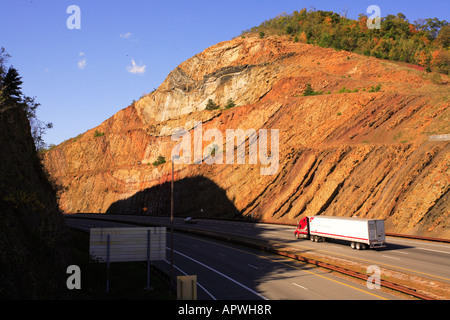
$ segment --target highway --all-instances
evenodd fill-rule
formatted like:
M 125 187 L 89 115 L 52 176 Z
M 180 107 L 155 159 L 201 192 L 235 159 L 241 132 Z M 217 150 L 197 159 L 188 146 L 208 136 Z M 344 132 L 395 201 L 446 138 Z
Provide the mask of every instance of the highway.
M 174 233 L 174 267 L 175 275 L 197 275 L 199 300 L 344 300 L 371 300 L 400 299 L 382 290 L 369 290 L 363 282 L 357 282 L 348 280 L 322 269 L 287 258 L 237 245 L 197 236 Z M 95 220 L 66 218 L 67 224 L 86 230 L 95 227 L 124 227 L 129 225 L 122 223 Z M 170 241 L 168 232 L 167 247 L 167 260 L 154 262 L 155 266 L 169 273 Z M 182 223 L 178 218 L 176 223 Z
M 353 250 L 346 242 L 321 243 L 295 239 L 294 234 L 295 227 L 291 226 L 272 224 L 217 220 L 199 219 L 197 224 L 186 225 L 183 218 L 174 218 L 174 227 L 188 227 L 194 229 L 206 230 L 212 233 L 223 233 L 259 240 L 264 239 L 268 241 L 278 242 L 288 246 L 312 253 L 326 254 L 367 264 L 373 264 L 393 270 L 405 272 L 429 279 L 450 284 L 450 244 L 392 237 L 387 237 L 387 247 L 374 250 Z M 120 215 L 102 216 L 101 218 L 153 224 L 164 226 L 170 226 L 170 217 L 164 217 Z M 95 219 L 96 215 L 80 215 L 76 216 L 91 218 Z

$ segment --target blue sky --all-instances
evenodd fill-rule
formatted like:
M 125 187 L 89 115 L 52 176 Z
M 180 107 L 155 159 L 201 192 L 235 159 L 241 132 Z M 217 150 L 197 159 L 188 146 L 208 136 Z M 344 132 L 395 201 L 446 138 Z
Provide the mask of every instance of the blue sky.
M 357 19 L 359 13 L 365 13 L 368 6 L 374 4 L 380 7 L 382 16 L 402 12 L 411 22 L 420 18 L 435 18 L 450 21 L 450 1 L 442 0 L 415 1 L 353 0 L 301 1 L 273 0 L 229 0 L 225 1 L 205 0 L 175 1 L 111 0 L 0 0 L 0 43 L 11 56 L 9 63 L 18 69 L 23 81 L 22 91 L 26 95 L 33 97 L 41 104 L 37 114 L 40 120 L 53 123 L 54 127 L 44 137 L 46 143 L 58 144 L 96 126 L 146 93 L 158 87 L 177 65 L 208 47 L 221 41 L 230 40 L 242 32 L 284 12 L 291 13 L 302 8 L 333 11 L 339 13 L 346 11 L 348 17 Z M 66 12 L 70 5 L 77 5 L 80 9 L 81 29 L 68 29 L 66 22 L 72 14 Z

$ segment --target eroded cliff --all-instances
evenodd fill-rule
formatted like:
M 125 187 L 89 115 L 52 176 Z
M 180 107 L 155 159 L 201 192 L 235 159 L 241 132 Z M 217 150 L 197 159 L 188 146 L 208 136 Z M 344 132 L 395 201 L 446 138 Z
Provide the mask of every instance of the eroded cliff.
M 255 165 L 249 162 L 250 146 L 246 146 L 245 163 L 206 163 L 195 163 L 194 154 L 188 163 L 175 165 L 176 193 L 175 214 L 230 218 L 251 217 L 267 221 L 295 222 L 303 215 L 323 214 L 345 216 L 373 217 L 385 219 L 388 231 L 450 238 L 450 210 L 450 141 L 432 140 L 433 135 L 450 134 L 448 76 L 426 73 L 406 65 L 291 41 L 281 37 L 246 37 L 220 43 L 185 61 L 172 71 L 157 90 L 124 109 L 97 127 L 67 141 L 47 152 L 44 158 L 46 168 L 64 188 L 59 203 L 63 212 L 126 213 L 169 214 L 170 199 L 171 151 L 180 141 L 170 139 L 175 129 L 183 127 L 195 143 L 195 125 L 201 124 L 202 135 L 210 129 L 218 129 L 224 137 L 213 142 L 226 151 L 226 130 L 268 130 L 267 145 L 271 146 L 271 129 L 278 130 L 278 159 L 276 171 L 268 175 L 261 175 L 261 155 Z M 213 111 L 204 110 L 210 98 L 223 107 Z M 319 95 L 303 96 L 308 82 Z M 230 98 L 239 106 L 228 109 L 223 108 Z M 160 156 L 165 156 L 166 163 L 156 166 L 152 164 Z M 213 139 L 205 138 L 201 151 L 210 147 Z

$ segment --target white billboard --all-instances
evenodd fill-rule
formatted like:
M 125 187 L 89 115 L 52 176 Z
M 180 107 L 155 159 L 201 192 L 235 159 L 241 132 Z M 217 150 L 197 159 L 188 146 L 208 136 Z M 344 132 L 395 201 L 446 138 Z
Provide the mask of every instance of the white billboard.
M 93 259 L 97 259 L 103 262 L 145 261 L 165 260 L 166 256 L 166 227 L 132 227 L 130 228 L 94 228 L 90 229 L 90 246 L 89 250 Z

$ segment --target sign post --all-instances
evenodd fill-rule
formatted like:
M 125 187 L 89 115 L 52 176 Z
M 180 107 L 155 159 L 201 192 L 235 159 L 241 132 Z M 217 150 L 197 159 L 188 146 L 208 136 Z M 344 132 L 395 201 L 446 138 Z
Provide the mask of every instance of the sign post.
M 90 229 L 90 255 L 100 261 L 107 263 L 107 280 L 106 291 L 109 292 L 110 262 L 116 262 L 141 261 L 147 261 L 147 285 L 146 289 L 150 289 L 150 265 L 151 261 L 166 260 L 166 227 L 137 227 L 135 228 L 94 228 Z

